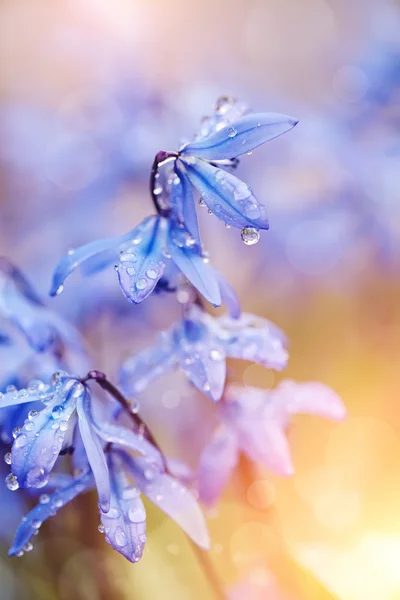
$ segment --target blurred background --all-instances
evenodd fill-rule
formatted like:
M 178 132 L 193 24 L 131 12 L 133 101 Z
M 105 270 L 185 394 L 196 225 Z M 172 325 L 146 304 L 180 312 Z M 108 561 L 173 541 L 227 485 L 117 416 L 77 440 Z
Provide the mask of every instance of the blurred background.
M 20 266 L 45 299 L 54 265 L 68 248 L 131 229 L 153 210 L 147 187 L 151 162 L 158 149 L 173 149 L 190 138 L 219 95 L 230 94 L 245 100 L 257 111 L 290 113 L 301 121 L 295 130 L 242 159 L 239 173 L 269 209 L 271 227 L 256 246 L 244 247 L 238 230 L 228 230 L 205 210 L 199 209 L 202 234 L 214 264 L 223 271 L 239 294 L 244 309 L 270 318 L 281 326 L 290 338 L 291 363 L 283 375 L 300 381 L 319 380 L 332 386 L 343 398 L 350 415 L 339 426 L 308 416 L 295 418 L 289 432 L 296 473 L 289 479 L 280 479 L 259 468 L 242 464 L 219 506 L 207 513 L 213 545 L 205 564 L 176 526 L 148 504 L 149 542 L 142 562 L 133 566 L 111 550 L 97 531 L 98 519 L 95 495 L 78 499 L 43 530 L 33 552 L 19 560 L 6 558 L 6 550 L 23 510 L 22 501 L 3 488 L 0 497 L 0 600 L 39 599 L 193 600 L 221 598 L 220 589 L 228 600 L 400 600 L 400 412 L 398 408 L 400 329 L 400 6 L 383 0 L 206 0 L 1 0 L 0 9 L 0 252 Z M 46 303 L 70 319 L 86 334 L 94 366 L 114 376 L 123 357 L 148 345 L 157 331 L 170 325 L 177 313 L 173 300 L 154 297 L 135 308 L 123 298 L 112 269 L 89 280 L 74 274 L 63 295 Z M 210 406 L 176 379 L 158 382 L 141 401 L 143 414 L 171 452 L 195 457 L 207 438 Z M 231 380 L 268 389 L 281 378 L 260 367 L 231 363 Z

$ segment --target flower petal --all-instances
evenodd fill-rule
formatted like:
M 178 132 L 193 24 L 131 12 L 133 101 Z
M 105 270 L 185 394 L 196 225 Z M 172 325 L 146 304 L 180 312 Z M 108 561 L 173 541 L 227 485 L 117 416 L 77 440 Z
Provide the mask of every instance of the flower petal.
M 177 480 L 167 474 L 161 473 L 154 467 L 149 467 L 148 463 L 142 459 L 133 459 L 129 462 L 132 475 L 137 485 L 143 493 L 165 513 L 173 519 L 193 540 L 197 544 L 204 549 L 208 549 L 210 545 L 208 532 L 204 516 L 197 501 L 191 493 Z
M 218 160 L 234 158 L 243 154 L 251 151 L 268 141 L 273 139 L 283 134 L 293 128 L 299 121 L 289 116 L 277 113 L 257 113 L 255 114 L 249 114 L 242 117 L 204 139 L 190 143 L 181 150 L 180 154 L 186 156 L 192 156 L 208 160 Z
M 243 420 L 238 425 L 238 438 L 241 449 L 248 455 L 250 459 L 262 464 L 272 471 L 280 475 L 287 476 L 292 475 L 294 471 L 291 458 L 289 445 L 287 441 L 283 427 L 280 421 L 255 418 Z
M 253 227 L 257 229 L 268 229 L 269 225 L 266 208 L 256 199 L 251 190 L 245 183 L 233 175 L 221 169 L 217 168 L 202 160 L 192 157 L 178 161 L 193 186 L 197 188 L 209 210 L 226 224 L 239 228 Z
M 54 296 L 62 292 L 66 278 L 83 262 L 95 256 L 111 249 L 115 249 L 115 256 L 116 260 L 119 246 L 133 237 L 135 233 L 135 229 L 123 235 L 102 239 L 84 245 L 75 250 L 71 251 L 65 256 L 61 260 L 56 267 L 54 272 L 50 291 L 50 295 Z
M 171 199 L 170 201 L 173 214 L 178 218 L 178 222 L 183 223 L 186 229 L 198 245 L 201 245 L 199 229 L 194 196 L 191 184 L 177 162 L 175 162 L 174 168 L 177 179 L 172 185 L 171 192 Z
M 28 387 L 28 389 L 22 389 L 4 393 L 0 393 L 0 409 L 6 407 L 19 405 L 25 403 L 38 401 L 45 402 L 51 398 L 54 392 L 54 390 L 48 385 L 38 381 L 35 387 Z
M 215 306 L 221 306 L 221 295 L 218 281 L 212 268 L 204 259 L 198 246 L 187 247 L 179 246 L 171 240 L 168 247 L 172 259 L 177 266 L 184 275 L 201 294 Z
M 282 331 L 274 324 L 266 320 L 244 312 L 239 319 L 232 319 L 225 315 L 218 320 L 221 327 L 221 332 L 218 337 L 225 350 L 226 354 L 230 357 L 256 362 L 272 369 L 281 370 L 286 367 L 288 359 L 288 353 L 284 344 L 285 337 Z
M 77 408 L 79 428 L 82 439 L 93 474 L 98 492 L 99 502 L 102 510 L 107 512 L 110 505 L 110 494 L 111 494 L 108 468 L 106 458 L 103 449 L 103 445 L 94 429 L 90 395 L 86 389 L 85 393 L 78 398 Z
M 17 479 L 20 487 L 32 487 L 41 488 L 47 484 L 48 478 L 62 448 L 68 427 L 68 421 L 75 410 L 77 398 L 81 392 L 82 384 L 71 378 L 61 385 L 54 395 L 54 399 L 42 410 L 28 418 L 14 441 L 11 452 L 12 458 L 11 467 L 12 473 Z
M 120 379 L 121 386 L 125 392 L 133 396 L 141 392 L 156 378 L 160 376 L 173 366 L 177 359 L 174 350 L 174 345 L 168 332 L 159 335 L 155 345 L 125 360 L 121 368 Z
M 210 442 L 204 449 L 200 456 L 198 471 L 198 488 L 200 499 L 205 503 L 209 505 L 214 504 L 219 499 L 237 464 L 238 460 L 238 448 L 237 437 L 228 426 L 222 424 L 216 429 Z
M 94 422 L 92 424 L 98 436 L 103 440 L 109 443 L 129 449 L 138 453 L 146 457 L 148 460 L 153 462 L 163 469 L 164 465 L 163 458 L 159 450 L 152 445 L 143 435 L 140 435 L 131 430 L 121 426 L 107 423 L 98 424 Z
M 131 244 L 121 254 L 118 266 L 118 276 L 121 287 L 129 302 L 140 303 L 151 294 L 163 273 L 166 265 L 166 259 L 165 255 L 169 222 L 165 217 L 153 216 L 148 218 L 135 230 L 136 234 Z
M 50 516 L 54 516 L 58 511 L 61 508 L 81 493 L 87 491 L 92 486 L 93 480 L 91 474 L 85 474 L 74 480 L 66 486 L 51 495 L 48 502 L 39 504 L 23 518 L 17 530 L 13 544 L 9 551 L 9 556 L 19 555 L 24 549 L 34 535 L 36 535 L 42 523 L 46 521 Z
M 110 510 L 106 513 L 100 512 L 101 521 L 104 528 L 105 539 L 113 548 L 133 563 L 138 562 L 142 556 L 146 540 L 146 515 L 145 508 L 141 499 L 139 489 L 130 484 L 123 470 L 123 464 L 117 454 L 110 457 L 109 466 L 111 485 Z
M 341 399 L 337 393 L 328 386 L 319 382 L 313 382 L 299 383 L 289 380 L 284 380 L 274 392 L 274 396 L 278 404 L 289 414 L 308 413 L 335 420 L 342 420 L 346 415 L 346 409 Z
M 224 388 L 226 376 L 226 368 L 225 353 L 220 345 L 216 345 L 209 347 L 205 346 L 203 349 L 197 348 L 182 350 L 180 361 L 180 368 L 194 385 L 214 401 L 218 401 L 222 396 Z

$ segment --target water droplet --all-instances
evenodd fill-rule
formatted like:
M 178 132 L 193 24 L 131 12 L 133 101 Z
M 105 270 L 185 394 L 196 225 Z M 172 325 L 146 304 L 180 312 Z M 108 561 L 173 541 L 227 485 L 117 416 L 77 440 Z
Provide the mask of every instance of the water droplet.
M 55 419 L 59 419 L 62 415 L 64 411 L 64 409 L 62 405 L 57 405 L 53 407 L 52 412 L 52 417 Z
M 27 474 L 26 479 L 26 483 L 27 487 L 34 487 L 39 488 L 43 487 L 47 484 L 48 480 L 48 472 L 43 469 L 39 467 L 33 467 Z
M 201 207 L 202 205 L 202 207 L 206 206 L 206 204 L 203 198 L 201 197 L 200 197 L 198 202 Z
M 137 399 L 132 399 L 130 402 L 130 410 L 133 414 L 137 414 L 139 411 L 140 407 L 139 403 Z
M 64 289 L 64 285 L 61 284 L 56 290 L 55 293 L 56 296 L 60 295 L 62 293 Z
M 6 464 L 10 465 L 12 461 L 12 456 L 11 452 L 9 452 L 4 455 L 4 460 Z
M 102 534 L 104 534 L 105 530 L 104 525 L 100 524 L 98 527 L 98 531 Z
M 145 521 L 146 517 L 143 507 L 139 507 L 135 508 L 130 508 L 128 512 L 128 516 L 129 520 L 133 523 L 140 523 Z
M 28 397 L 28 391 L 25 389 L 21 389 L 18 393 L 18 397 L 20 398 L 24 398 Z
M 145 479 L 149 481 L 154 479 L 155 475 L 155 474 L 153 469 L 145 469 L 144 473 Z
M 163 500 L 164 496 L 161 494 L 157 494 L 155 498 L 157 502 L 161 502 Z
M 32 550 L 33 548 L 33 544 L 30 542 L 28 542 L 24 545 L 23 550 L 26 552 L 28 552 Z
M 17 478 L 14 474 L 9 474 L 5 479 L 6 485 L 8 489 L 12 491 L 16 491 L 19 487 L 19 484 Z
M 140 290 L 142 290 L 146 288 L 147 287 L 147 283 L 146 279 L 142 278 L 136 282 L 136 288 Z
M 126 269 L 127 273 L 129 276 L 133 276 L 135 273 L 135 268 L 131 266 Z
M 153 191 L 154 195 L 160 195 L 163 191 L 163 187 L 160 185 L 158 184 L 154 187 Z
M 237 134 L 237 130 L 232 126 L 231 125 L 228 129 L 227 134 L 228 132 L 228 137 L 232 138 L 236 136 Z
M 215 212 L 217 212 L 217 213 L 221 211 L 222 210 L 222 206 L 220 204 L 216 204 L 215 207 Z
M 8 385 L 10 386 L 7 386 L 6 391 L 8 393 L 15 393 L 17 390 L 16 386 L 12 385 Z
M 42 504 L 47 504 L 49 502 L 50 498 L 48 494 L 41 494 L 39 498 L 39 502 Z
M 211 360 L 216 361 L 222 360 L 224 357 L 223 353 L 219 350 L 218 349 L 214 349 L 210 351 L 210 356 Z
M 22 430 L 21 427 L 15 427 L 12 432 L 12 435 L 15 440 L 20 434 Z
M 246 228 L 243 228 L 241 232 L 241 237 L 243 242 L 247 245 L 253 245 L 255 244 L 259 241 L 260 237 L 259 231 L 254 228 L 250 227 Z
M 42 523 L 40 520 L 36 519 L 33 519 L 31 523 L 32 528 L 33 528 L 37 530 L 41 527 Z
M 16 557 L 22 557 L 24 554 L 23 550 L 19 551 L 16 555 Z
M 155 269 L 148 269 L 146 272 L 146 276 L 151 279 L 153 280 L 157 278 L 158 273 L 157 272 Z
M 228 229 L 231 228 L 231 225 L 227 223 L 225 223 L 225 227 Z
M 248 156 L 252 155 L 253 151 L 248 151 L 247 154 Z
M 224 95 L 220 97 L 216 100 L 215 106 L 215 110 L 217 113 L 221 115 L 226 113 L 232 106 L 235 102 L 235 100 L 232 96 Z
M 23 433 L 18 436 L 17 437 L 14 443 L 14 447 L 16 448 L 20 448 L 24 447 L 27 443 L 27 436 Z
M 219 169 L 218 168 L 215 172 L 215 178 L 217 181 L 221 180 L 225 178 L 225 174 L 223 170 Z
M 126 546 L 127 542 L 126 534 L 125 533 L 121 527 L 117 527 L 115 533 L 115 542 L 118 546 L 122 547 Z
M 28 419 L 31 420 L 35 418 L 39 413 L 39 411 L 37 410 L 31 410 L 28 414 Z
M 106 513 L 107 518 L 113 519 L 117 519 L 120 517 L 120 513 L 119 510 L 113 507 Z
M 209 215 L 212 215 L 213 214 L 211 209 L 207 209 L 209 210 L 207 211 Z
M 32 431 L 34 429 L 35 425 L 32 421 L 27 420 L 27 422 L 25 424 L 24 429 L 29 432 L 30 431 Z
M 209 382 L 205 382 L 203 386 L 203 390 L 206 392 L 209 392 L 211 388 L 210 384 Z

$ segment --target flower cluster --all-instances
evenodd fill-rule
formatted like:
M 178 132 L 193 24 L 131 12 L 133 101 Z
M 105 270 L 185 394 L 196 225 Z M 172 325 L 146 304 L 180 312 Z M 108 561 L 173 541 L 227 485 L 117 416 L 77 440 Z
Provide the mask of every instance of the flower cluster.
M 276 325 L 263 318 L 242 312 L 237 296 L 223 276 L 212 267 L 201 242 L 194 198 L 228 226 L 239 228 L 245 245 L 259 240 L 259 231 L 269 227 L 265 206 L 258 201 L 249 187 L 231 172 L 238 166 L 239 157 L 296 126 L 294 118 L 278 114 L 251 114 L 244 104 L 227 97 L 218 100 L 214 115 L 204 121 L 196 138 L 173 152 L 160 151 L 156 156 L 150 173 L 150 193 L 157 213 L 124 235 L 92 242 L 67 254 L 54 270 L 51 295 L 61 293 L 66 279 L 80 264 L 85 274 L 92 274 L 114 263 L 124 296 L 137 305 L 155 290 L 174 293 L 182 309 L 182 318 L 161 334 L 153 346 L 125 360 L 120 370 L 120 390 L 102 372 L 91 370 L 79 334 L 40 302 L 19 272 L 4 261 L 0 276 L 0 315 L 4 322 L 0 343 L 12 357 L 7 328 L 14 326 L 37 358 L 35 373 L 14 361 L 11 370 L 16 377 L 0 395 L 0 423 L 3 443 L 9 420 L 1 416 L 11 414 L 21 420 L 12 430 L 12 447 L 4 457 L 11 470 L 5 481 L 10 490 L 23 488 L 32 493 L 40 489 L 39 503 L 22 521 L 9 554 L 19 556 L 32 548 L 31 540 L 46 519 L 79 494 L 97 488 L 101 522 L 99 528 L 110 545 L 133 563 L 142 557 L 146 538 L 146 517 L 142 493 L 178 523 L 201 548 L 209 547 L 209 537 L 198 499 L 207 504 L 217 500 L 236 465 L 239 452 L 281 474 L 291 474 L 292 468 L 285 430 L 292 413 L 308 412 L 339 420 L 346 413 L 339 397 L 323 384 L 284 382 L 273 391 L 226 386 L 228 358 L 248 360 L 278 371 L 286 368 L 288 356 L 286 336 Z M 183 463 L 166 457 L 140 414 L 136 397 L 169 369 L 179 369 L 196 388 L 215 403 L 220 423 L 203 451 L 194 473 Z M 215 306 L 225 305 L 228 314 L 216 317 L 206 312 L 202 297 Z M 67 474 L 62 456 L 69 462 L 72 474 Z M 49 378 L 49 367 L 57 371 Z

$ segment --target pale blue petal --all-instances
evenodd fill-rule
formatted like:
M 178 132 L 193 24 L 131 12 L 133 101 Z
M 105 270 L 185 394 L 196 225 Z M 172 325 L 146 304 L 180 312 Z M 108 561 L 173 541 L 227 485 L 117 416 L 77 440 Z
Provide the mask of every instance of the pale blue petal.
M 133 451 L 145 456 L 148 460 L 153 462 L 162 468 L 164 464 L 162 456 L 158 449 L 154 447 L 152 443 L 143 436 L 125 427 L 106 423 L 98 424 L 94 422 L 92 424 L 98 436 L 104 441 Z
M 32 537 L 36 535 L 41 525 L 50 517 L 56 515 L 58 510 L 74 499 L 78 495 L 86 491 L 92 487 L 93 481 L 91 474 L 85 474 L 74 480 L 65 487 L 57 491 L 51 495 L 48 502 L 39 504 L 27 515 L 22 520 L 17 530 L 13 544 L 9 551 L 9 556 L 18 555 L 30 541 Z
M 239 456 L 237 438 L 233 431 L 227 426 L 223 424 L 216 429 L 210 442 L 204 449 L 200 455 L 197 478 L 198 484 L 199 497 L 205 504 L 212 505 L 219 499 L 233 472 L 238 462 Z
M 346 415 L 346 408 L 338 394 L 328 386 L 319 382 L 309 382 L 299 383 L 289 380 L 284 380 L 280 384 L 272 393 L 274 401 L 283 411 L 289 415 L 296 414 L 313 414 L 330 419 L 337 420 L 343 419 Z
M 130 464 L 131 472 L 137 485 L 141 491 L 145 495 L 165 513 L 175 521 L 196 544 L 205 549 L 209 549 L 210 543 L 207 527 L 204 516 L 197 501 L 191 493 L 176 479 L 167 474 L 159 472 L 156 468 L 152 468 L 142 459 L 131 459 Z
M 169 223 L 165 217 L 153 216 L 148 218 L 136 229 L 136 233 L 131 244 L 121 253 L 119 263 L 117 268 L 120 285 L 125 295 L 130 302 L 139 303 L 149 296 L 154 289 L 163 274 L 166 264 L 167 239 Z
M 183 148 L 180 153 L 185 156 L 193 156 L 211 161 L 215 160 L 228 159 L 236 157 L 253 150 L 264 143 L 281 135 L 293 128 L 299 122 L 291 116 L 275 113 L 258 113 L 256 114 L 249 114 L 242 117 L 204 139 L 190 143 Z
M 275 325 L 267 320 L 244 312 L 239 319 L 232 319 L 227 316 L 222 317 L 218 320 L 222 330 L 219 336 L 220 341 L 229 357 L 241 359 L 259 363 L 269 368 L 277 370 L 281 370 L 286 367 L 288 359 L 288 353 L 285 347 L 285 337 L 282 331 Z
M 54 272 L 50 291 L 50 295 L 53 296 L 62 292 L 65 280 L 75 269 L 85 261 L 90 259 L 95 256 L 111 249 L 115 249 L 115 262 L 118 258 L 118 250 L 120 245 L 131 239 L 135 231 L 134 229 L 126 234 L 110 238 L 107 238 L 91 242 L 75 250 L 71 251 L 65 256 L 61 260 L 56 267 Z
M 181 369 L 192 383 L 202 392 L 214 401 L 218 401 L 222 396 L 224 388 L 226 375 L 226 365 L 225 354 L 222 346 L 217 344 L 200 348 L 192 346 L 181 350 L 180 365 Z
M 125 360 L 123 363 L 120 374 L 120 384 L 126 393 L 133 396 L 145 390 L 148 385 L 156 378 L 162 375 L 176 364 L 177 360 L 174 345 L 168 332 L 158 335 L 155 345 Z
M 189 247 L 179 246 L 171 240 L 168 247 L 172 259 L 179 269 L 195 288 L 210 302 L 215 306 L 221 306 L 221 295 L 218 281 L 212 268 L 204 259 L 198 246 Z
M 122 469 L 123 465 L 117 454 L 110 457 L 109 466 L 111 485 L 110 510 L 106 513 L 100 512 L 101 521 L 104 528 L 105 539 L 113 548 L 133 563 L 138 562 L 142 556 L 146 540 L 146 512 L 141 498 L 139 489 L 131 485 Z
M 0 409 L 6 407 L 18 405 L 30 402 L 40 401 L 45 402 L 51 398 L 55 391 L 46 384 L 41 383 L 37 388 L 30 387 L 27 389 L 16 390 L 12 392 L 0 393 Z
M 175 162 L 175 167 L 174 167 L 177 178 L 172 185 L 171 190 L 171 197 L 170 202 L 173 215 L 180 222 L 184 224 L 185 228 L 190 234 L 197 244 L 201 245 L 200 235 L 193 191 L 192 186 L 177 162 Z
M 99 500 L 99 504 L 102 510 L 107 512 L 110 505 L 110 483 L 107 462 L 104 452 L 102 443 L 93 427 L 93 420 L 91 408 L 91 400 L 88 391 L 78 399 L 77 406 L 77 410 L 79 421 L 79 429 L 96 484 Z
M 44 409 L 29 417 L 26 421 L 19 434 L 14 441 L 11 452 L 12 458 L 11 466 L 12 474 L 16 476 L 20 487 L 42 487 L 47 484 L 48 478 L 62 448 L 68 428 L 68 421 L 75 410 L 77 397 L 83 385 L 71 378 L 57 390 L 52 401 Z
M 192 157 L 178 161 L 194 187 L 196 187 L 208 208 L 212 213 L 226 224 L 239 228 L 253 227 L 257 229 L 269 229 L 266 207 L 256 199 L 251 190 L 245 183 L 233 175 L 202 160 Z

